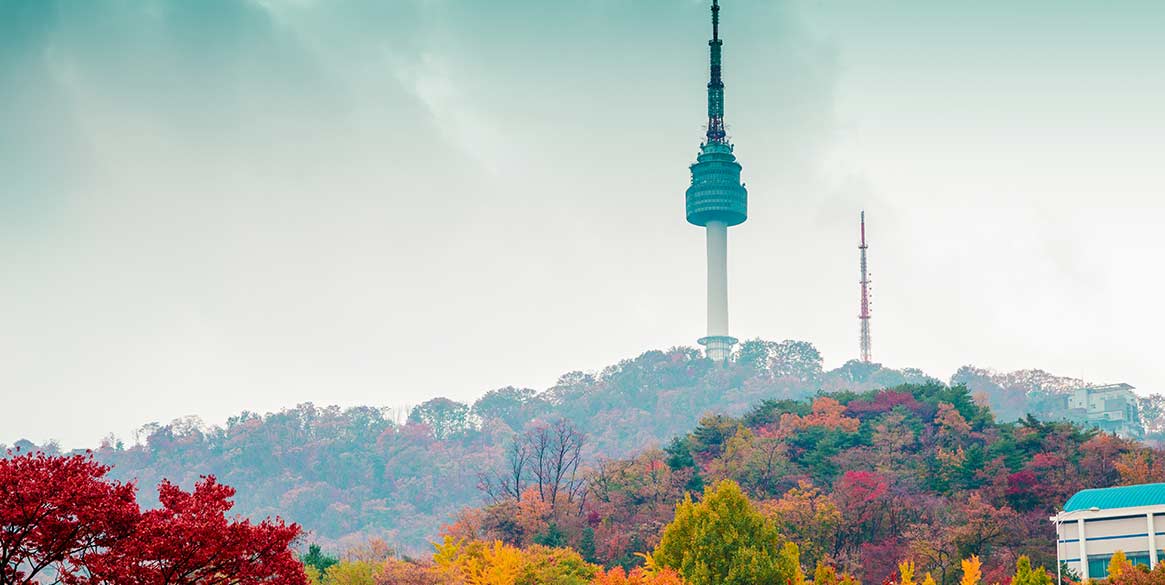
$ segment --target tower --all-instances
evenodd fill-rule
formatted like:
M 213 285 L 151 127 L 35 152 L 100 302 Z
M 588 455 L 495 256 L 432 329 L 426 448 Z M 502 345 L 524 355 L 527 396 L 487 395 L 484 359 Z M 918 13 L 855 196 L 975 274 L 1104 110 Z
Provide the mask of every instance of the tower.
M 865 237 L 864 209 L 860 217 L 860 270 L 861 278 L 860 283 L 861 287 L 860 310 L 860 360 L 864 363 L 871 363 L 871 346 L 869 322 L 870 318 L 869 301 L 869 282 L 867 267 L 867 251 L 868 247 Z
M 727 280 L 727 228 L 744 222 L 747 218 L 747 192 L 740 180 L 741 165 L 736 162 L 732 144 L 728 143 L 724 122 L 724 85 L 721 78 L 721 54 L 722 42 L 718 33 L 720 8 L 717 0 L 713 0 L 712 9 L 713 36 L 710 42 L 710 80 L 707 86 L 708 116 L 706 139 L 701 145 L 696 162 L 690 166 L 691 185 L 686 192 L 686 217 L 688 222 L 706 228 L 707 248 L 707 335 L 697 341 L 706 348 L 707 357 L 715 361 L 727 360 L 738 340 L 728 335 Z

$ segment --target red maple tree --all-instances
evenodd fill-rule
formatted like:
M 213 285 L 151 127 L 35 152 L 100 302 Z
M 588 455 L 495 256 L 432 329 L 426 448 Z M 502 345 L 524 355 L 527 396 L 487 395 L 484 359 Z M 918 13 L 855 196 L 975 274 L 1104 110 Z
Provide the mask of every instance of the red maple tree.
M 0 459 L 0 585 L 36 583 L 52 574 L 59 580 L 68 576 L 78 574 L 89 556 L 113 545 L 129 532 L 139 513 L 134 486 L 105 480 L 109 468 L 85 456 L 48 456 L 42 453 L 29 453 Z
M 256 523 L 246 519 L 227 517 L 235 490 L 207 476 L 189 493 L 164 480 L 158 488 L 161 508 L 141 511 L 135 500 L 135 486 L 106 480 L 109 467 L 98 464 L 89 456 L 47 456 L 39 453 L 0 458 L 0 585 L 32 585 L 44 579 L 63 585 L 256 585 L 268 583 L 307 585 L 306 575 L 291 548 L 302 530 L 277 518 Z
M 291 547 L 301 531 L 298 525 L 285 523 L 279 519 L 253 523 L 245 519 L 228 519 L 226 513 L 233 505 L 230 499 L 235 493 L 234 488 L 218 483 L 212 475 L 198 483 L 192 492 L 186 492 L 165 480 L 158 488 L 161 508 L 143 512 L 132 534 L 109 549 L 88 560 L 89 579 L 76 583 L 98 585 L 245 585 L 265 583 L 305 584 L 306 580 L 302 565 L 294 556 Z

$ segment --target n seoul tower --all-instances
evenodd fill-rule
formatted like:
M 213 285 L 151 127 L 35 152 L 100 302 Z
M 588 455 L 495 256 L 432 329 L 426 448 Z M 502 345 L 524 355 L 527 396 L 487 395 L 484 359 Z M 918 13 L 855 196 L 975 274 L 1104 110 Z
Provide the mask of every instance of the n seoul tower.
M 705 346 L 707 357 L 718 362 L 728 359 L 737 340 L 729 335 L 727 297 L 727 228 L 743 223 L 747 217 L 747 192 L 740 180 L 741 165 L 736 162 L 732 145 L 728 142 L 724 122 L 724 85 L 721 78 L 721 52 L 722 42 L 719 36 L 719 0 L 713 0 L 712 9 L 713 36 L 710 42 L 710 80 L 707 86 L 708 106 L 708 119 L 706 139 L 702 144 L 696 163 L 691 165 L 691 185 L 686 192 L 686 216 L 688 222 L 706 229 L 707 247 L 707 335 L 699 339 L 698 343 Z

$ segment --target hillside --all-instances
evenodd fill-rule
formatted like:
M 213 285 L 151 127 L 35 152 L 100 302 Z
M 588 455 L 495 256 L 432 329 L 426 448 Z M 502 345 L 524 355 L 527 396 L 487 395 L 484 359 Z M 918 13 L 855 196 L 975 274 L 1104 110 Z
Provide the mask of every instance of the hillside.
M 114 466 L 114 476 L 151 486 L 166 477 L 189 487 L 199 476 L 212 474 L 238 489 L 237 510 L 252 517 L 278 515 L 306 526 L 314 540 L 334 549 L 379 536 L 409 551 L 425 551 L 439 529 L 461 509 L 483 503 L 482 478 L 503 467 L 513 436 L 541 422 L 566 421 L 582 436 L 581 472 L 603 468 L 600 462 L 653 453 L 702 424 L 696 434 L 707 434 L 709 412 L 759 429 L 757 404 L 787 404 L 823 393 L 840 393 L 842 403 L 861 392 L 906 384 L 943 390 L 943 384 L 914 369 L 897 370 L 852 361 L 835 370 L 823 371 L 821 356 L 810 343 L 794 341 L 777 343 L 755 340 L 741 344 L 737 360 L 729 366 L 715 366 L 690 347 L 648 352 L 593 374 L 571 371 L 545 391 L 507 387 L 488 392 L 471 406 L 439 397 L 415 408 L 405 421 L 396 420 L 391 410 L 371 407 L 343 409 L 305 404 L 266 416 L 245 412 L 221 426 L 206 427 L 193 418 L 144 427 L 140 444 L 129 446 L 111 440 L 96 450 L 99 459 Z M 786 490 L 806 478 L 825 488 L 835 479 L 833 471 L 867 455 L 872 430 L 861 441 L 840 443 L 816 465 L 766 478 L 770 490 Z M 965 416 L 973 422 L 989 415 L 965 395 Z M 784 438 L 802 446 L 824 439 L 811 430 Z M 693 450 L 702 466 L 716 460 L 716 451 Z M 1020 460 L 1007 460 L 1009 470 L 1023 464 Z M 983 403 L 998 399 L 988 391 Z M 911 470 L 916 474 L 933 472 L 930 468 Z
M 636 552 L 654 549 L 682 494 L 724 480 L 734 480 L 778 526 L 780 533 L 800 546 L 802 564 L 811 569 L 821 560 L 858 576 L 866 583 L 880 583 L 902 558 L 911 558 L 943 584 L 957 576 L 959 559 L 975 555 L 983 560 L 988 582 L 998 582 L 1012 571 L 1019 555 L 1026 554 L 1037 564 L 1055 567 L 1054 534 L 1047 518 L 1075 492 L 1086 487 L 1165 481 L 1165 452 L 1139 443 L 1060 422 L 1041 422 L 1030 417 L 1015 423 L 1000 423 L 963 388 L 931 383 L 864 392 L 842 391 L 803 400 L 767 400 L 740 417 L 712 415 L 662 449 L 649 449 L 629 459 L 603 461 L 581 478 L 589 490 L 582 497 L 548 497 L 548 474 L 526 471 L 523 481 L 480 509 L 465 510 L 445 532 L 457 538 L 503 541 L 521 546 L 536 544 L 566 545 L 579 550 L 587 560 L 609 566 L 637 564 Z M 519 438 L 536 454 L 530 435 Z

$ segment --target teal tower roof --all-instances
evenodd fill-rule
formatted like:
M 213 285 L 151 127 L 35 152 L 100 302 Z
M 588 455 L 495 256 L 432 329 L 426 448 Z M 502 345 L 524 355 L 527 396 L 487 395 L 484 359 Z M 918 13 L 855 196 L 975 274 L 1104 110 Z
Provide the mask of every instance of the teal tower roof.
M 708 95 L 708 122 L 706 139 L 697 158 L 697 162 L 690 166 L 692 181 L 686 192 L 686 214 L 688 222 L 703 227 L 710 221 L 720 221 L 731 227 L 747 220 L 747 192 L 740 180 L 741 166 L 736 160 L 732 146 L 728 141 L 724 119 L 724 86 L 721 74 L 721 51 L 723 43 L 718 34 L 719 10 L 718 0 L 712 2 L 713 38 L 709 41 L 710 51 L 710 80 L 707 87 Z
M 1165 483 L 1157 483 L 1128 486 L 1082 490 L 1071 497 L 1065 504 L 1063 509 L 1067 512 L 1086 510 L 1096 507 L 1101 510 L 1158 505 L 1165 505 Z

